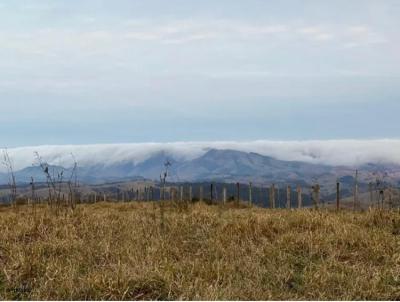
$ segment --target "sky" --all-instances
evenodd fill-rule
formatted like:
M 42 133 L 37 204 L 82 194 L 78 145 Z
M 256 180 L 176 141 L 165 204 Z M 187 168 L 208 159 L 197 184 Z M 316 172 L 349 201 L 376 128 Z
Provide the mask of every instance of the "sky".
M 303 140 L 400 138 L 400 124 L 398 120 L 400 107 L 400 0 L 277 1 L 189 0 L 112 0 L 54 0 L 10 1 L 0 0 L 0 147 L 12 147 L 46 145 L 196 141 Z

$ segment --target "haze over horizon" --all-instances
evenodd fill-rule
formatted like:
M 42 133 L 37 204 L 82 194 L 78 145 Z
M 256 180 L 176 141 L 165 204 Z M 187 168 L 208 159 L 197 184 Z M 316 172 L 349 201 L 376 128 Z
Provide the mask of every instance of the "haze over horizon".
M 274 2 L 257 0 L 242 1 L 128 0 L 105 1 L 83 0 L 78 4 L 65 0 L 36 0 L 10 1 L 0 0 L 0 101 L 1 109 L 0 130 L 0 147 L 14 147 L 34 145 L 87 144 L 146 142 L 202 141 L 303 140 L 400 138 L 398 115 L 400 111 L 400 35 L 400 0 L 363 0 L 324 2 L 316 0 Z
M 166 158 L 178 161 L 189 161 L 199 158 L 211 150 L 231 150 L 271 157 L 278 160 L 337 166 L 358 166 L 366 164 L 387 164 L 400 166 L 400 140 L 390 139 L 382 139 L 380 140 L 320 140 L 298 141 L 273 141 L 267 140 L 245 141 L 218 141 L 154 143 L 108 144 L 78 145 L 50 145 L 12 148 L 8 150 L 16 170 L 20 170 L 37 164 L 34 153 L 38 152 L 49 164 L 61 166 L 68 168 L 74 163 L 71 153 L 82 167 L 115 165 L 116 164 L 131 164 L 135 166 L 161 154 L 163 158 L 159 159 L 161 167 Z M 0 164 L 0 172 L 6 172 L 6 167 Z

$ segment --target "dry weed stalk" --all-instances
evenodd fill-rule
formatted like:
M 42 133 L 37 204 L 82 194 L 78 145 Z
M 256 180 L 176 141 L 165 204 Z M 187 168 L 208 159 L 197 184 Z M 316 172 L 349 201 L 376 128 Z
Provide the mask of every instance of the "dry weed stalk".
M 6 168 L 6 169 L 8 176 L 8 183 L 10 191 L 10 202 L 15 209 L 17 206 L 17 188 L 15 175 L 13 165 L 12 159 L 10 157 L 7 149 L 3 149 L 3 156 L 2 163 Z

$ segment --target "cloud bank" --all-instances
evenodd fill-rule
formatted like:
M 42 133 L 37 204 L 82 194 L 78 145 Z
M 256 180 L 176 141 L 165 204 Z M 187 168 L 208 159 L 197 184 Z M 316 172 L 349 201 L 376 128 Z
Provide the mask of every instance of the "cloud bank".
M 240 142 L 234 141 L 208 142 L 188 142 L 154 143 L 113 144 L 85 145 L 69 145 L 24 147 L 8 149 L 16 171 L 35 164 L 34 152 L 38 152 L 44 160 L 51 164 L 70 167 L 73 163 L 72 153 L 80 166 L 105 165 L 110 165 L 121 162 L 130 162 L 137 164 L 161 152 L 165 153 L 167 157 L 176 160 L 191 160 L 201 156 L 211 149 L 228 149 L 246 152 L 252 152 L 282 160 L 299 161 L 318 164 L 354 166 L 369 163 L 387 163 L 400 164 L 400 139 L 381 139 L 377 140 L 319 140 L 297 141 L 279 141 L 261 140 Z M 0 165 L 0 171 L 5 172 L 4 167 Z

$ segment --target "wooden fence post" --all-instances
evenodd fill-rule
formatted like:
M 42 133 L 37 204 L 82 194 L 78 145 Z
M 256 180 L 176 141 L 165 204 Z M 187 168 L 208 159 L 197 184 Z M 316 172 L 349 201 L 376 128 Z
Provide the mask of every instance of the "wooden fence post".
M 341 182 L 337 181 L 336 186 L 336 210 L 339 211 L 340 207 L 340 183 Z
M 357 210 L 356 209 L 358 206 L 358 170 L 356 170 L 355 180 L 354 193 L 354 197 L 353 210 Z
M 237 194 L 236 203 L 239 204 L 240 200 L 240 185 L 238 181 L 236 185 L 237 187 Z
M 189 189 L 189 200 L 191 203 L 193 198 L 192 195 L 192 186 L 190 186 Z
M 297 198 L 298 208 L 302 208 L 302 189 L 300 185 L 298 185 L 297 188 Z
M 314 199 L 314 204 L 315 208 L 317 208 L 318 209 L 320 205 L 320 188 L 319 184 L 317 184 L 312 187 L 313 190 L 312 191 L 314 196 L 313 201 Z
M 184 198 L 183 194 L 184 196 L 184 189 L 183 185 L 181 186 L 180 187 L 180 201 L 183 202 Z
M 227 198 L 227 190 L 225 186 L 223 188 L 223 204 L 226 204 Z
M 200 191 L 199 194 L 200 196 L 199 199 L 201 203 L 203 200 L 203 187 L 201 184 L 199 190 Z
M 270 208 L 274 209 L 275 207 L 275 186 L 273 183 L 270 188 Z
M 286 191 L 287 189 L 286 200 L 286 208 L 290 209 L 291 207 L 291 187 L 292 186 L 288 185 Z
M 276 190 L 275 207 L 279 209 L 281 208 L 281 192 L 279 188 L 279 185 L 276 185 L 275 188 Z
M 370 202 L 370 206 L 372 207 L 374 203 L 373 200 L 373 186 L 371 181 L 369 184 L 369 188 Z
M 210 187 L 210 198 L 212 204 L 213 202 L 213 185 L 211 182 Z
M 250 181 L 249 186 L 249 204 L 251 207 L 252 203 L 252 184 Z

